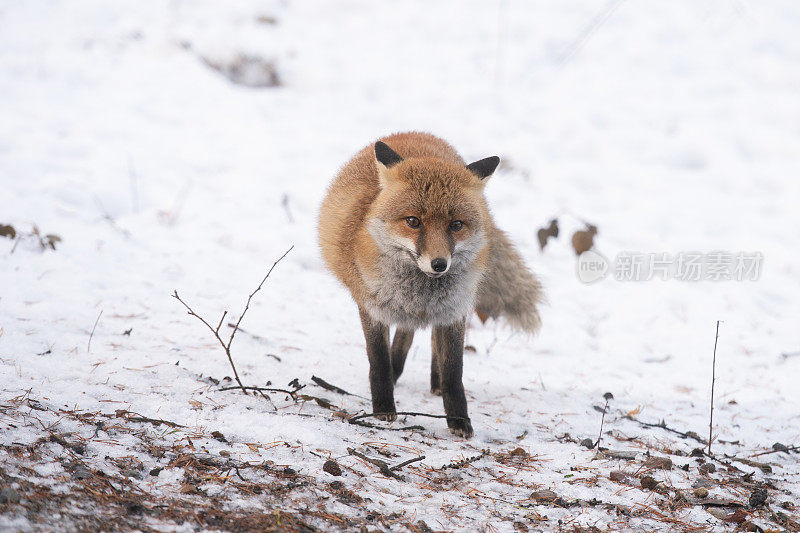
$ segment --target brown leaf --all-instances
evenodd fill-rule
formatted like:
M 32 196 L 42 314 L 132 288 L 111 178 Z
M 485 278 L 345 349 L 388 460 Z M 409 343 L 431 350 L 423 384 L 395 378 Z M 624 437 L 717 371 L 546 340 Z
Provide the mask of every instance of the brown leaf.
M 0 237 L 6 237 L 12 239 L 16 238 L 16 231 L 14 227 L 10 225 L 4 225 L 0 224 Z
M 594 237 L 598 232 L 596 226 L 587 223 L 585 230 L 575 232 L 572 237 L 572 245 L 577 255 L 580 255 L 590 249 L 594 246 Z

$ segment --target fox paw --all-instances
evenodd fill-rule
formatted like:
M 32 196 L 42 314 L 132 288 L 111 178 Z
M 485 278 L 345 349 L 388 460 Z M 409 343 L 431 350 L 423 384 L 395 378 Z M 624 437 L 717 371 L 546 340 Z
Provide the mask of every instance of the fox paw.
M 471 438 L 474 434 L 474 432 L 469 419 L 459 419 L 455 420 L 448 420 L 448 426 L 451 432 L 455 435 L 462 438 L 467 439 Z
M 393 406 L 391 409 L 387 408 L 383 409 L 377 409 L 373 412 L 380 413 L 375 415 L 376 419 L 389 422 L 397 420 L 397 415 Z

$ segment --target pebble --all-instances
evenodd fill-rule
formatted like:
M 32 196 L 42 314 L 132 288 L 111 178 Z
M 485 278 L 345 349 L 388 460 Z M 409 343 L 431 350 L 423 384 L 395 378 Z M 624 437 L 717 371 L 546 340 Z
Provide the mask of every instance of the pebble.
M 728 515 L 727 511 L 723 508 L 715 507 L 706 509 L 706 511 L 713 516 L 723 521 Z
M 613 471 L 609 474 L 609 478 L 613 481 L 620 483 L 627 483 L 629 478 L 628 474 L 622 471 L 616 470 L 618 471 Z
M 130 478 L 137 479 L 141 479 L 143 474 L 139 471 L 135 469 L 125 469 L 120 471 L 120 473 L 125 476 Z
M 654 468 L 667 470 L 671 470 L 673 466 L 672 460 L 667 457 L 660 457 L 654 456 L 649 458 L 645 461 L 644 466 L 650 468 Z
M 642 487 L 647 490 L 653 490 L 657 487 L 658 483 L 652 476 L 646 475 L 641 478 L 640 483 Z
M 755 508 L 763 506 L 767 499 L 768 495 L 767 489 L 761 488 L 754 489 L 749 498 L 749 503 L 751 507 Z
M 693 483 L 692 487 L 695 488 L 712 488 L 714 485 L 714 481 L 711 479 L 699 479 Z
M 20 496 L 18 492 L 14 488 L 10 487 L 4 487 L 0 492 L 0 503 L 20 503 Z
M 699 466 L 699 470 L 701 474 L 707 475 L 716 472 L 716 468 L 714 464 L 710 463 L 706 463 Z
M 82 465 L 77 465 L 72 471 L 72 475 L 74 479 L 78 480 L 82 480 L 91 477 L 91 473 L 88 468 Z
M 531 498 L 536 500 L 540 502 L 552 502 L 557 498 L 557 494 L 551 490 L 547 489 L 536 491 L 531 494 Z
M 528 454 L 523 448 L 519 447 L 517 448 L 516 448 L 510 452 L 510 455 L 516 457 L 526 457 L 529 455 Z
M 694 489 L 693 493 L 696 497 L 700 498 L 704 498 L 708 497 L 709 493 L 708 489 L 704 487 L 699 487 Z
M 594 447 L 594 442 L 591 438 L 586 438 L 581 441 L 581 446 L 591 449 Z
M 328 459 L 323 466 L 323 470 L 328 473 L 334 476 L 341 476 L 342 472 L 341 468 L 333 459 Z

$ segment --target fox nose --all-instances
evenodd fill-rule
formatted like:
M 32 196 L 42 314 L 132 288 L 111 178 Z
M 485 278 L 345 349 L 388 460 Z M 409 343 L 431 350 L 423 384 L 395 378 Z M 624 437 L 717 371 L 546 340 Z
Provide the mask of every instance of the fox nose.
M 439 273 L 443 272 L 447 269 L 448 263 L 446 259 L 440 257 L 432 260 L 431 263 L 431 267 L 435 272 Z

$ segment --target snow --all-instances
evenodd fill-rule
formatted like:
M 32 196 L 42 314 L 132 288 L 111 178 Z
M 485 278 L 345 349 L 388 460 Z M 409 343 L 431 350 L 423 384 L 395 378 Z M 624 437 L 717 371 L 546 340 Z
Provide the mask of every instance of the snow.
M 543 487 L 564 497 L 632 505 L 653 500 L 640 488 L 621 491 L 607 476 L 612 469 L 636 470 L 638 463 L 596 459 L 594 451 L 556 437 L 598 438 L 603 392 L 614 393 L 605 422 L 604 447 L 691 451 L 700 444 L 623 418 L 638 408 L 637 419 L 707 436 L 715 324 L 720 319 L 714 414 L 715 453 L 741 457 L 800 441 L 800 356 L 782 357 L 800 351 L 800 219 L 797 171 L 800 160 L 800 41 L 795 37 L 800 16 L 792 3 L 687 2 L 406 2 L 138 2 L 121 5 L 87 0 L 5 3 L 0 11 L 0 224 L 62 237 L 55 250 L 43 250 L 31 237 L 16 243 L 0 237 L 0 357 L 3 445 L 30 444 L 54 429 L 87 438 L 85 462 L 111 469 L 106 457 L 136 456 L 149 469 L 157 465 L 134 434 L 111 434 L 57 413 L 59 409 L 108 414 L 120 409 L 187 426 L 174 431 L 146 424 L 135 426 L 162 445 L 196 439 L 213 456 L 225 449 L 240 461 L 270 461 L 322 480 L 324 457 L 333 456 L 344 468 L 344 487 L 372 500 L 368 508 L 438 529 L 510 529 L 529 512 L 518 505 Z M 505 162 L 485 190 L 495 217 L 540 277 L 548 295 L 541 335 L 529 339 L 498 324 L 470 319 L 464 381 L 476 436 L 469 442 L 452 437 L 442 420 L 407 416 L 390 427 L 421 424 L 425 431 L 393 431 L 349 425 L 312 401 L 296 403 L 284 394 L 271 394 L 272 401 L 222 390 L 207 379 L 232 375 L 224 353 L 208 331 L 171 296 L 173 290 L 213 324 L 226 309 L 234 319 L 273 261 L 294 246 L 256 295 L 231 349 L 244 383 L 285 388 L 292 379 L 351 414 L 370 410 L 367 362 L 356 309 L 348 294 L 325 269 L 316 246 L 316 212 L 328 183 L 348 157 L 380 135 L 411 129 L 430 131 L 450 141 L 469 161 L 496 154 Z M 570 237 L 585 221 L 599 226 L 595 249 L 611 260 L 620 252 L 761 252 L 765 260 L 758 281 L 682 282 L 675 280 L 579 282 Z M 428 393 L 429 333 L 419 331 L 395 394 L 398 410 L 443 414 L 441 399 Z M 536 508 L 550 520 L 528 525 L 552 530 L 560 519 L 585 526 L 671 528 L 670 524 L 636 516 L 623 526 L 604 508 Z M 206 63 L 234 61 L 245 54 L 273 63 L 283 85 L 260 89 L 234 84 Z M 798 455 L 772 454 L 754 458 L 772 463 L 774 474 L 741 467 L 778 487 L 772 501 L 800 501 Z M 536 458 L 523 468 L 505 466 L 493 455 L 456 470 L 431 470 L 482 451 L 501 454 L 519 446 Z M 347 453 L 348 446 L 395 464 L 420 454 L 426 459 L 401 470 L 408 482 L 389 479 Z M 176 467 L 134 482 L 163 496 L 179 497 L 183 469 Z M 658 478 L 678 487 L 690 487 L 698 465 L 692 457 L 672 456 L 676 466 L 690 464 L 692 475 L 676 468 Z M 64 475 L 58 445 L 49 443 L 37 470 L 42 478 Z M 562 234 L 540 254 L 535 231 L 558 216 Z M 700 507 L 675 515 L 698 526 L 724 527 Z M 2 528 L 36 528 L 14 512 L 0 518 Z M 341 396 L 312 384 L 314 374 L 358 396 Z M 358 507 L 332 500 L 329 511 L 352 517 L 364 515 Z M 20 477 L 17 461 L 0 449 L 1 468 Z M 257 506 L 260 497 L 229 494 L 233 506 Z M 377 443 L 398 456 L 383 458 L 364 443 Z M 441 486 L 422 482 L 443 472 L 452 477 Z M 12 399 L 25 396 L 45 407 L 42 412 Z M 230 445 L 211 439 L 211 431 L 222 431 Z M 576 484 L 568 475 L 600 479 Z M 316 495 L 300 488 L 297 501 Z M 514 484 L 495 479 L 505 471 Z

